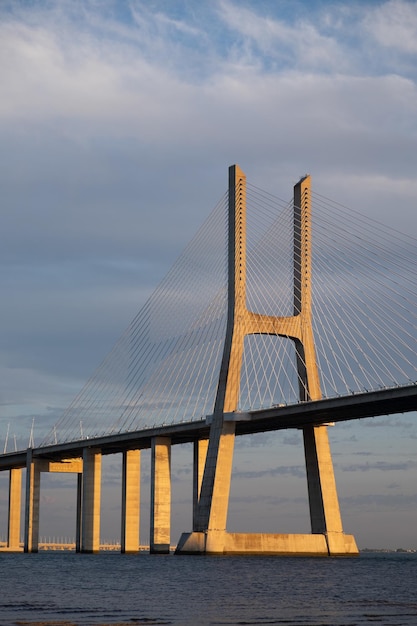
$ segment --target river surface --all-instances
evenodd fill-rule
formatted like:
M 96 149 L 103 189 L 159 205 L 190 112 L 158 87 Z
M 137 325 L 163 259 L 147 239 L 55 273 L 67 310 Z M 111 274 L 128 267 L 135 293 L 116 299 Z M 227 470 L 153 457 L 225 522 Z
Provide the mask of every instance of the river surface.
M 240 625 L 355 626 L 374 624 L 396 626 L 417 625 L 417 553 L 364 553 L 357 558 L 210 557 L 106 553 L 95 555 L 53 552 L 34 554 L 14 554 L 2 552 L 0 556 L 0 625 L 46 624 L 55 626 L 111 624 L 147 625 L 222 626 Z

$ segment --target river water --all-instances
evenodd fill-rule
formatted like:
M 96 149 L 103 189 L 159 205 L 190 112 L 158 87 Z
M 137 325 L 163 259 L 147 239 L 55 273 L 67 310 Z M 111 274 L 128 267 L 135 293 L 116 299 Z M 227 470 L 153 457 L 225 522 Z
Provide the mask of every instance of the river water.
M 417 553 L 365 553 L 357 558 L 210 557 L 138 554 L 102 553 L 98 555 L 52 552 L 33 554 L 14 554 L 2 552 L 0 556 L 0 625 L 46 624 L 55 626 L 127 624 L 203 626 L 262 625 L 356 626 L 373 624 L 394 626 L 417 625 Z

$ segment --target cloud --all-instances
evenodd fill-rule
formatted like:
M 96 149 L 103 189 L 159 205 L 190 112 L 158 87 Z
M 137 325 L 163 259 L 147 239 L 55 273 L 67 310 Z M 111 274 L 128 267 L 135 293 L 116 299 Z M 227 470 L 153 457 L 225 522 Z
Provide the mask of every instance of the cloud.
M 257 67 L 262 58 L 265 65 L 274 69 L 285 67 L 303 66 L 305 71 L 314 69 L 323 72 L 330 69 L 340 69 L 346 66 L 346 59 L 334 37 L 319 32 L 315 24 L 305 19 L 293 24 L 267 16 L 260 15 L 257 10 L 242 7 L 230 2 L 222 1 L 219 5 L 220 16 L 232 32 L 238 34 L 242 40 L 239 45 L 235 44 L 232 50 L 237 63 Z
M 305 478 L 306 475 L 304 466 L 276 466 L 278 467 L 264 469 L 260 470 L 246 471 L 238 470 L 233 473 L 234 477 L 242 479 L 256 479 L 265 477 L 286 476 L 292 476 L 298 478 Z
M 3 57 L 13 59 L 2 67 L 6 96 L 0 121 L 7 158 L 3 175 L 7 241 L 2 253 L 7 260 L 29 256 L 47 260 L 70 259 L 76 250 L 79 258 L 140 255 L 143 263 L 151 258 L 155 265 L 155 249 L 175 255 L 172 233 L 179 237 L 182 232 L 172 214 L 165 215 L 167 231 L 157 228 L 164 208 L 176 193 L 177 217 L 186 221 L 210 209 L 199 201 L 196 208 L 197 188 L 188 189 L 189 196 L 178 188 L 178 175 L 192 158 L 197 184 L 201 178 L 200 168 L 213 167 L 217 154 L 224 154 L 229 161 L 238 155 L 249 163 L 257 162 L 256 170 L 276 159 L 278 139 L 286 154 L 287 170 L 298 171 L 301 152 L 305 163 L 314 161 L 318 170 L 344 169 L 344 179 L 348 186 L 403 195 L 404 204 L 412 190 L 404 174 L 404 164 L 412 164 L 413 140 L 406 125 L 415 119 L 416 88 L 408 79 L 393 77 L 362 78 L 250 74 L 234 77 L 220 71 L 203 84 L 185 84 L 177 73 L 167 75 L 162 65 L 141 58 L 136 48 L 129 49 L 128 59 L 99 53 L 91 36 L 83 48 L 83 55 L 72 61 L 76 69 L 68 68 L 63 59 L 66 41 L 29 26 L 11 31 Z M 404 133 L 394 138 L 382 130 L 393 115 L 404 123 Z M 157 185 L 161 162 L 166 164 L 165 186 Z M 374 159 L 375 149 L 387 154 L 382 173 L 381 162 Z M 135 228 L 138 202 L 145 219 Z M 402 167 L 402 178 L 394 181 L 392 173 Z M 216 194 L 211 196 L 215 202 L 223 189 L 219 180 Z M 401 165 L 396 156 L 400 149 L 404 155 Z M 12 248 L 19 231 L 20 246 Z M 123 220 L 114 209 L 122 210 Z M 343 153 L 335 154 L 343 144 Z M 18 86 L 11 86 L 18 76 Z M 169 93 L 169 104 L 164 94 Z
M 267 447 L 277 441 L 276 440 L 278 435 L 275 431 L 275 433 L 258 433 L 254 435 L 251 435 L 239 437 L 236 438 L 236 449 L 256 448 L 260 447 L 261 448 Z
M 300 497 L 276 496 L 261 494 L 256 495 L 233 496 L 233 503 L 255 504 L 259 505 L 261 504 L 264 506 L 279 506 L 291 504 L 304 505 L 306 504 L 306 497 Z
M 32 367 L 22 368 L 13 363 L 12 353 L 10 353 L 8 365 L 4 364 L 0 369 L 4 386 L 0 399 L 3 414 L 0 422 L 1 434 L 5 435 L 7 424 L 11 422 L 10 437 L 15 434 L 22 435 L 28 440 L 32 422 L 34 419 L 35 427 L 35 432 L 39 437 L 39 430 L 50 429 L 62 411 L 62 407 L 73 398 L 74 394 L 79 387 L 80 381 L 69 377 L 64 379 L 50 371 L 43 371 L 39 367 L 36 358 L 32 358 Z M 23 431 L 15 430 L 17 426 L 16 421 L 21 424 Z M 22 356 L 18 356 L 15 361 L 20 361 Z M 49 366 L 44 369 L 49 370 Z M 60 400 L 64 404 L 59 404 Z
M 385 419 L 376 419 L 366 420 L 363 425 L 367 428 L 395 428 L 397 431 L 399 428 L 403 428 L 407 430 L 415 427 L 416 425 L 415 423 L 402 420 L 395 416 Z
M 406 2 L 402 0 L 391 0 L 378 5 L 364 20 L 364 25 L 377 43 L 382 46 L 412 55 L 417 55 L 417 9 L 414 2 Z
M 347 509 L 353 507 L 359 510 L 373 510 L 376 508 L 380 510 L 388 510 L 397 509 L 398 511 L 402 510 L 415 511 L 417 500 L 417 494 L 381 494 L 372 493 L 368 494 L 358 495 L 346 497 L 341 497 L 341 505 Z
M 53 495 L 52 497 L 50 494 L 41 494 L 40 500 L 42 505 L 52 505 L 56 503 L 56 500 Z
M 182 143 L 186 151 L 202 142 L 209 151 L 224 149 L 234 141 L 239 152 L 247 156 L 261 145 L 265 160 L 276 154 L 276 138 L 288 148 L 297 136 L 296 128 L 304 139 L 304 149 L 320 135 L 322 143 L 331 142 L 329 130 L 339 142 L 343 136 L 344 153 L 350 155 L 349 145 L 358 141 L 360 132 L 372 138 L 374 129 L 382 140 L 381 127 L 399 106 L 409 108 L 409 115 L 415 114 L 415 86 L 403 77 L 365 77 L 336 74 L 328 77 L 306 72 L 283 73 L 279 67 L 267 73 L 258 70 L 235 74 L 229 69 L 228 52 L 223 52 L 223 62 L 215 66 L 203 82 L 185 81 L 179 69 L 183 64 L 192 65 L 195 59 L 184 42 L 174 42 L 160 30 L 161 14 L 147 11 L 142 8 L 136 11 L 135 26 L 122 26 L 132 37 L 110 37 L 104 48 L 91 24 L 91 13 L 86 11 L 81 33 L 67 16 L 63 36 L 56 26 L 57 15 L 47 15 L 46 26 L 39 18 L 35 25 L 11 21 L 2 40 L 5 48 L 3 58 L 12 59 L 2 69 L 7 97 L 3 99 L 3 117 L 23 120 L 23 131 L 31 141 L 31 124 L 42 122 L 47 132 L 66 148 L 70 167 L 73 159 L 72 146 L 84 158 L 93 153 L 95 139 L 105 131 L 108 151 L 114 151 L 113 140 L 121 149 L 121 156 L 132 146 L 131 157 L 137 162 L 139 152 L 146 147 L 149 159 L 163 145 L 164 158 L 178 156 L 177 144 Z M 222 3 L 220 14 L 229 26 L 238 27 L 242 19 L 248 24 L 264 24 L 266 19 L 247 9 L 238 12 L 230 3 Z M 105 149 L 99 160 L 86 170 L 90 187 L 95 178 L 117 184 L 109 164 L 104 160 Z M 183 51 L 181 63 L 169 72 L 157 52 L 162 41 Z M 218 43 L 212 34 L 208 44 L 209 56 L 217 50 Z M 136 39 L 142 40 L 144 30 L 154 35 L 138 47 Z M 107 19 L 107 31 L 122 27 Z M 171 58 L 171 49 L 164 48 L 162 58 Z M 404 113 L 401 118 L 406 124 L 409 117 Z M 287 40 L 295 41 L 291 30 Z M 302 146 L 295 140 L 295 152 Z M 360 150 L 360 159 L 367 155 Z
M 376 461 L 363 464 L 353 464 L 341 466 L 341 470 L 345 472 L 358 472 L 356 471 L 365 472 L 377 470 L 380 471 L 406 471 L 411 470 L 417 468 L 417 461 L 407 460 L 409 461 L 398 461 L 394 462 L 382 461 Z
M 284 436 L 283 443 L 287 445 L 295 446 L 299 446 L 302 442 L 302 440 L 301 433 L 298 432 L 294 432 L 289 435 Z
M 46 472 L 41 474 L 42 486 L 45 488 L 41 490 L 41 502 L 47 504 L 56 504 L 60 498 L 61 490 L 71 490 L 76 493 L 77 485 L 77 473 L 52 473 Z M 75 511 L 72 505 L 67 501 L 64 506 L 70 511 Z M 102 483 L 103 485 L 107 484 L 107 478 L 106 476 Z

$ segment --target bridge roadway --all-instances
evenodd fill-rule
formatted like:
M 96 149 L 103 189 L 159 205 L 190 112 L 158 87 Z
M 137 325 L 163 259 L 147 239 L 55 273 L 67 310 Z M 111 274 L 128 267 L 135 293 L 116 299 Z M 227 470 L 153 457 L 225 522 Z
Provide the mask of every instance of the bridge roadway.
M 417 383 L 407 385 L 319 400 L 250 411 L 225 414 L 225 421 L 236 421 L 236 435 L 243 435 L 269 431 L 295 428 L 299 429 L 305 426 L 345 421 L 413 411 L 417 409 Z M 85 439 L 41 447 L 33 449 L 33 457 L 57 461 L 67 458 L 82 457 L 84 448 L 100 448 L 103 455 L 119 453 L 131 449 L 146 449 L 151 447 L 151 442 L 154 437 L 170 437 L 173 445 L 191 442 L 200 439 L 208 438 L 211 420 L 210 416 L 202 420 L 168 425 L 138 431 L 107 435 L 91 439 Z M 0 455 L 0 470 L 26 467 L 27 459 L 26 451 L 18 451 Z

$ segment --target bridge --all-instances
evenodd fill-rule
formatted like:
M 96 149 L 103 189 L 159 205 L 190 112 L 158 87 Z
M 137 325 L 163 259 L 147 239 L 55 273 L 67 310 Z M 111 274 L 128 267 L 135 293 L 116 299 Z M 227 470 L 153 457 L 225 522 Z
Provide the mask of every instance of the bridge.
M 407 240 L 351 212 L 312 192 L 310 175 L 297 182 L 290 204 L 247 184 L 244 174 L 237 165 L 230 167 L 228 192 L 115 346 L 40 445 L 0 454 L 0 471 L 9 471 L 8 550 L 20 549 L 22 484 L 25 475 L 24 551 L 38 552 L 41 472 L 75 473 L 77 481 L 76 531 L 75 550 L 89 554 L 100 551 L 101 456 L 122 453 L 123 463 L 122 489 L 121 552 L 139 551 L 141 449 L 151 449 L 151 513 L 149 546 L 152 553 L 167 553 L 171 548 L 171 446 L 188 442 L 194 445 L 193 476 L 193 529 L 182 534 L 175 551 L 179 554 L 227 554 L 354 555 L 358 552 L 354 537 L 343 531 L 327 427 L 338 422 L 416 410 L 417 387 L 415 266 L 410 262 L 410 248 L 415 252 L 415 240 Z M 292 428 L 303 430 L 311 530 L 310 534 L 230 533 L 226 529 L 235 436 Z

